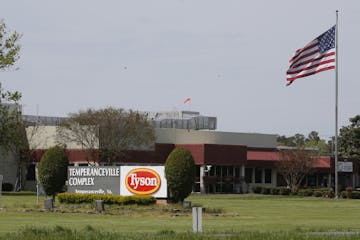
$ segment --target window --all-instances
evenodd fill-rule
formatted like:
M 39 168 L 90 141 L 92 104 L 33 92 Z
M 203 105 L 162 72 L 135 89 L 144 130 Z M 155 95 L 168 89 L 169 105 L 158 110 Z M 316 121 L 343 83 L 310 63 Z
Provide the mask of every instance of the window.
M 227 176 L 233 176 L 234 175 L 233 170 L 234 170 L 233 166 L 228 166 L 228 172 Z
M 255 183 L 262 183 L 262 168 L 255 168 Z
M 240 168 L 239 167 L 235 167 L 235 177 L 240 177 Z
M 31 181 L 36 180 L 35 173 L 35 166 L 36 165 L 32 164 L 28 166 L 26 180 L 30 180 Z
M 196 171 L 195 174 L 196 172 L 195 176 L 197 177 L 200 177 L 200 166 L 198 165 L 195 166 Z
M 265 183 L 272 183 L 272 170 L 270 169 L 265 169 Z
M 221 176 L 224 177 L 229 176 L 227 174 L 227 170 L 228 170 L 227 166 L 223 166 L 221 169 Z
M 252 183 L 252 177 L 253 169 L 251 168 L 245 168 L 245 182 L 248 183 Z
M 221 175 L 221 166 L 216 166 L 215 172 L 215 176 L 216 176 L 220 177 Z

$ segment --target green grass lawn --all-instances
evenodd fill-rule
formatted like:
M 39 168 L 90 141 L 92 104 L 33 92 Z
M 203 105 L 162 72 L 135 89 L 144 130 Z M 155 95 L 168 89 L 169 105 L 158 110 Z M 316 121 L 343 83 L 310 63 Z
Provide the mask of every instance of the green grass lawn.
M 265 234 L 272 232 L 292 232 L 347 231 L 360 232 L 360 200 L 342 199 L 338 200 L 308 197 L 295 197 L 255 195 L 193 195 L 188 198 L 193 204 L 205 206 L 207 212 L 203 215 L 204 233 L 228 233 L 257 232 Z M 124 207 L 106 206 L 108 214 L 94 214 L 93 210 L 91 205 L 84 205 L 80 207 L 56 204 L 56 209 L 67 213 L 41 212 L 43 199 L 39 199 L 41 206 L 36 206 L 36 196 L 2 196 L 1 203 L 3 208 L 0 212 L 0 237 L 9 232 L 16 233 L 26 228 L 33 227 L 44 229 L 62 227 L 72 230 L 92 228 L 111 233 L 127 234 L 153 234 L 164 232 L 173 232 L 183 234 L 192 231 L 191 211 L 182 209 L 178 206 L 150 206 L 138 207 L 134 206 Z M 174 209 L 180 209 L 179 213 Z

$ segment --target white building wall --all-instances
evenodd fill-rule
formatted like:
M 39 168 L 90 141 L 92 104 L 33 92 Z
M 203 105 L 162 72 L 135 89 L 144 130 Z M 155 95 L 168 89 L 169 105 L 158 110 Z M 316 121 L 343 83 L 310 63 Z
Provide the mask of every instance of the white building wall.
M 26 131 L 30 149 L 47 149 L 49 148 L 57 145 L 56 136 L 56 126 L 30 126 L 26 128 Z M 66 142 L 66 147 L 70 149 L 80 149 L 83 147 L 82 146 L 74 142 Z
M 270 148 L 276 148 L 276 135 L 272 134 L 246 133 L 223 132 L 217 131 L 209 131 L 189 130 L 165 128 L 156 128 L 155 131 L 156 139 L 156 143 L 190 144 L 213 144 L 236 145 L 244 145 L 249 147 Z M 34 127 L 32 126 L 27 128 L 27 135 L 29 140 L 30 148 L 35 149 L 48 149 L 48 148 L 56 145 L 56 126 L 40 126 Z M 78 149 L 83 148 L 78 144 L 71 142 L 67 143 L 67 148 L 74 149 Z

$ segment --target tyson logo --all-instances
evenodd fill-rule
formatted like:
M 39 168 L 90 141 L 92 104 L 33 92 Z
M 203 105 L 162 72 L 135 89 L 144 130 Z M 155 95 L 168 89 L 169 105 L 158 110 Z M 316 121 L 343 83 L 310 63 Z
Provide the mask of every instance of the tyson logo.
M 151 169 L 145 168 L 136 168 L 138 169 L 134 169 L 128 173 L 125 180 L 127 189 L 131 192 L 137 195 L 149 195 L 155 193 L 160 188 L 161 182 L 160 177 L 157 172 Z

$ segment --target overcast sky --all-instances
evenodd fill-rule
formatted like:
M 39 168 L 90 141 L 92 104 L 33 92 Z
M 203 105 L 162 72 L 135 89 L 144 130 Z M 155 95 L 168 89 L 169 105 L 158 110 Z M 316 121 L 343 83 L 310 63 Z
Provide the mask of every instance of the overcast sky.
M 54 116 L 65 116 L 69 113 L 90 108 L 101 108 L 109 106 L 144 111 L 192 110 L 218 118 L 218 131 L 252 132 L 291 135 L 298 133 L 307 134 L 314 129 L 325 139 L 335 134 L 335 70 L 328 71 L 295 81 L 291 86 L 285 87 L 288 62 L 295 50 L 303 46 L 335 24 L 335 10 L 339 9 L 339 127 L 349 124 L 348 118 L 360 113 L 359 45 L 360 41 L 360 0 L 339 1 L 331 0 L 304 0 L 300 1 L 280 0 L 245 1 L 237 0 L 153 0 L 106 1 L 72 0 L 52 1 L 44 0 L 20 1 L 15 0 L 1 2 L 1 16 L 9 28 L 23 34 L 21 41 L 21 59 L 17 62 L 18 71 L 0 72 L 0 78 L 3 88 L 23 92 L 24 113 Z M 182 104 L 186 97 L 192 98 L 190 104 Z

